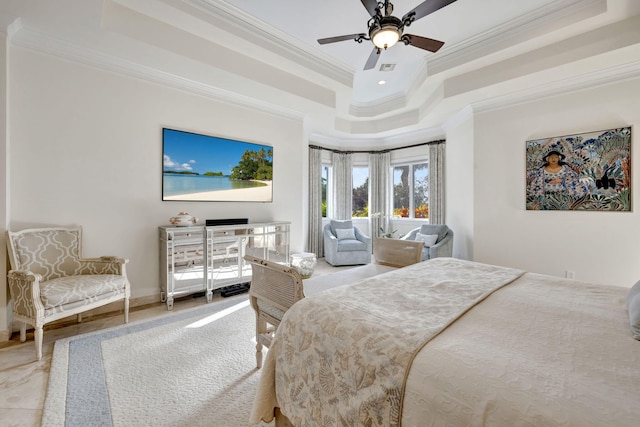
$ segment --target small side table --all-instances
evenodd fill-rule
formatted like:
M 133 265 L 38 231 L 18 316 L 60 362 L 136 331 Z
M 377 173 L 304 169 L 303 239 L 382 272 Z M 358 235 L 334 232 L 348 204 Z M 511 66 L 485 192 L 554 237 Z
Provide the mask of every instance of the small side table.
M 291 266 L 297 269 L 303 279 L 308 278 L 312 275 L 317 261 L 315 253 L 304 252 L 302 253 L 295 253 L 291 254 Z

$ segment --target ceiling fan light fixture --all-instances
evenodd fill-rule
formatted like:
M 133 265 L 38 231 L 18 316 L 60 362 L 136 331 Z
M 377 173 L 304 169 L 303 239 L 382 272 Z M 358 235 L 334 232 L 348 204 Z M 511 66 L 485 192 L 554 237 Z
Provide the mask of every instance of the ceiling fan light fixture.
M 385 26 L 376 31 L 372 36 L 371 39 L 375 46 L 380 49 L 386 49 L 393 46 L 397 43 L 401 36 L 399 29 L 395 26 L 389 25 L 390 26 Z

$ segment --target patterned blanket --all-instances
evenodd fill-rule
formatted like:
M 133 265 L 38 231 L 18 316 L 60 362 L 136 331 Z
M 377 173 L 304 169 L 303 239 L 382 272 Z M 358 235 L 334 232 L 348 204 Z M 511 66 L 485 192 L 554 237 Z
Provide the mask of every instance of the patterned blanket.
M 324 425 L 339 426 L 401 426 L 402 405 L 406 379 L 413 359 L 424 345 L 472 307 L 495 291 L 520 277 L 523 271 L 448 258 L 438 258 L 363 280 L 355 284 L 326 291 L 298 302 L 286 313 L 266 358 L 263 374 L 254 406 L 251 422 L 270 421 L 276 406 L 298 427 Z

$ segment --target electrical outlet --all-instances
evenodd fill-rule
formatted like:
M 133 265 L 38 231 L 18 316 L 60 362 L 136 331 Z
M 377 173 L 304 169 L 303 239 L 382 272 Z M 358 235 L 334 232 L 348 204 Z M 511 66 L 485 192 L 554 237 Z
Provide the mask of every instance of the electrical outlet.
M 566 278 L 570 279 L 574 279 L 575 277 L 575 273 L 573 271 L 567 270 L 566 269 L 565 276 Z

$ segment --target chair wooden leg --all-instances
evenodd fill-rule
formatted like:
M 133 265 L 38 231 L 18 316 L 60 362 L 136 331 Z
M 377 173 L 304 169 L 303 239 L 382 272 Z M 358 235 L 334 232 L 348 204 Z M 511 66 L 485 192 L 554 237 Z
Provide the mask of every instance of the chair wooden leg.
M 262 367 L 263 359 L 263 354 L 262 352 L 263 346 L 260 335 L 266 331 L 267 325 L 265 321 L 261 319 L 257 315 L 256 322 L 256 362 L 258 370 Z
M 259 369 L 262 367 L 263 359 L 262 349 L 263 345 L 259 343 L 257 343 L 256 348 L 256 359 L 257 369 Z
M 78 313 L 77 316 L 77 323 L 81 323 L 82 321 L 82 313 Z
M 37 325 L 35 326 L 34 335 L 34 339 L 36 347 L 36 359 L 41 361 L 42 355 L 43 333 L 43 330 L 42 325 Z
M 26 326 L 27 326 L 26 322 L 20 322 L 20 341 L 22 342 L 26 342 Z
M 124 303 L 124 322 L 125 324 L 128 323 L 129 319 L 129 299 L 127 298 L 125 298 Z

